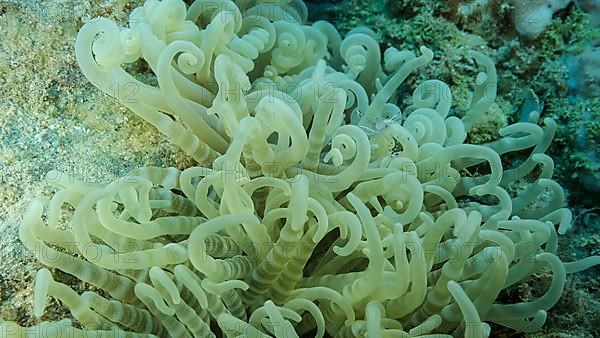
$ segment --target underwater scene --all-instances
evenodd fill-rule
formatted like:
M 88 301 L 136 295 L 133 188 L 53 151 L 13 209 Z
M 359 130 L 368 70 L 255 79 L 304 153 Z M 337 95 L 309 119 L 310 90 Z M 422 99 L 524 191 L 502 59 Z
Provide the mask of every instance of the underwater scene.
M 469 338 L 492 337 L 600 337 L 600 0 L 346 0 L 324 1 L 280 0 L 0 0 L 0 337 L 268 337 Z

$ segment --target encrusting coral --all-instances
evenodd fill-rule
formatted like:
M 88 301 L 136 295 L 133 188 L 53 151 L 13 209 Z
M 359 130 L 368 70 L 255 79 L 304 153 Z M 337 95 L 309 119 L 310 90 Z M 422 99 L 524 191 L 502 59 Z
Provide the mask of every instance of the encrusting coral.
M 111 94 L 189 154 L 199 165 L 187 169 L 144 167 L 117 181 L 100 184 L 81 182 L 56 171 L 47 175 L 60 189 L 50 198 L 34 198 L 25 214 L 20 229 L 21 240 L 44 265 L 64 271 L 103 291 L 78 293 L 54 279 L 48 269 L 39 270 L 35 282 L 34 314 L 41 318 L 50 295 L 69 307 L 73 318 L 26 328 L 11 322 L 0 323 L 2 336 L 60 336 L 263 337 L 336 336 L 343 337 L 490 336 L 490 322 L 525 332 L 539 330 L 562 293 L 567 275 L 600 263 L 600 255 L 565 264 L 556 256 L 557 236 L 569 230 L 571 217 L 560 186 L 552 180 L 553 162 L 545 153 L 557 127 L 550 118 L 538 126 L 539 114 L 532 111 L 528 120 L 499 129 L 500 139 L 481 145 L 464 144 L 467 134 L 495 101 L 497 74 L 492 60 L 475 50 L 469 54 L 484 70 L 477 75 L 470 107 L 460 118 L 451 110 L 452 96 L 449 86 L 438 80 L 426 81 L 413 90 L 412 105 L 399 109 L 397 91 L 409 75 L 433 59 L 432 51 L 422 46 L 419 53 L 389 48 L 382 54 L 371 30 L 359 27 L 342 37 L 330 23 L 321 21 L 308 25 L 306 8 L 301 1 L 196 1 L 188 8 L 179 0 L 149 1 L 132 12 L 127 29 L 101 17 L 87 22 L 80 31 L 76 45 L 77 60 L 85 76 L 100 89 Z M 536 300 L 514 304 L 495 303 L 499 293 L 547 267 L 553 274 L 548 291 Z M 141 83 L 120 66 L 143 59 L 157 78 L 158 86 Z M 501 157 L 519 152 L 529 154 L 509 168 Z M 511 196 L 505 188 L 516 182 L 530 182 L 518 196 Z M 113 88 L 134 88 L 121 97 Z M 58 226 L 60 219 L 67 219 L 67 227 Z

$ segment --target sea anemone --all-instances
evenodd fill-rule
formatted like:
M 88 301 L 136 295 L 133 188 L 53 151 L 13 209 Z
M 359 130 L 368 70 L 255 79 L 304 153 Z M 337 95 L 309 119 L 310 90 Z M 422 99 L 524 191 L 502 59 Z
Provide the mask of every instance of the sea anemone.
M 564 290 L 566 275 L 600 263 L 599 255 L 566 264 L 556 256 L 558 236 L 570 229 L 571 217 L 561 188 L 552 178 L 553 160 L 546 154 L 557 124 L 532 112 L 527 120 L 499 129 L 499 139 L 483 145 L 465 144 L 468 133 L 495 101 L 497 74 L 492 60 L 475 50 L 467 54 L 483 69 L 476 77 L 470 107 L 466 112 L 453 112 L 451 88 L 440 80 L 427 80 L 413 90 L 412 103 L 402 109 L 404 80 L 435 57 L 430 49 L 421 46 L 419 53 L 389 48 L 382 53 L 372 31 L 360 26 L 342 38 L 333 25 L 321 20 L 308 26 L 306 6 L 300 1 L 195 1 L 188 9 L 182 0 L 150 0 L 132 12 L 127 28 L 100 17 L 83 25 L 76 40 L 77 61 L 88 80 L 144 119 L 196 161 L 196 166 L 184 169 L 143 167 L 114 182 L 85 183 L 54 170 L 46 178 L 60 188 L 51 198 L 36 197 L 24 214 L 19 237 L 43 264 L 63 271 L 96 288 L 81 294 L 53 279 L 49 269 L 40 269 L 35 278 L 34 315 L 42 317 L 49 295 L 58 299 L 71 310 L 71 319 L 24 328 L 8 321 L 0 324 L 2 335 L 58 337 L 62 335 L 192 337 L 387 337 L 444 336 L 488 337 L 491 322 L 526 333 L 540 329 Z M 498 294 L 543 269 L 551 270 L 552 280 L 546 293 L 534 300 L 513 304 L 497 303 Z M 122 68 L 125 63 L 145 62 L 156 78 L 157 86 L 140 82 Z

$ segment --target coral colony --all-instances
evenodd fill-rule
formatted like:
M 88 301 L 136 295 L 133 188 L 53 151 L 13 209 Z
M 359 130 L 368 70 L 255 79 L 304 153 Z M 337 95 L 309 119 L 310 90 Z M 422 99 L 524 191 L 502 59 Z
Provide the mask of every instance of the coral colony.
M 342 37 L 330 22 L 307 23 L 307 7 L 299 0 L 261 1 L 197 0 L 188 7 L 180 0 L 149 1 L 131 13 L 128 28 L 103 18 L 92 19 L 81 28 L 75 45 L 78 64 L 89 81 L 106 93 L 115 95 L 114 87 L 136 86 L 135 94 L 116 98 L 188 154 L 197 165 L 185 169 L 144 167 L 112 183 L 86 183 L 55 171 L 48 174 L 59 190 L 50 198 L 38 197 L 29 204 L 20 228 L 20 239 L 45 266 L 63 271 L 94 287 L 79 295 L 69 286 L 54 280 L 49 269 L 39 269 L 34 282 L 34 315 L 42 317 L 50 296 L 58 300 L 71 311 L 72 318 L 25 328 L 9 321 L 0 324 L 3 337 L 335 337 L 488 337 L 498 325 L 526 333 L 539 330 L 564 290 L 566 276 L 600 263 L 600 255 L 565 263 L 556 256 L 558 235 L 570 230 L 571 218 L 561 187 L 552 179 L 553 160 L 545 153 L 556 131 L 556 123 L 534 111 L 522 121 L 500 129 L 498 141 L 477 145 L 465 143 L 469 131 L 495 102 L 497 74 L 492 60 L 475 50 L 467 54 L 482 69 L 475 77 L 471 104 L 467 111 L 453 111 L 450 87 L 440 80 L 428 80 L 413 88 L 412 97 L 406 95 L 405 80 L 435 57 L 424 45 L 414 50 L 381 49 L 373 31 L 360 26 Z M 545 293 L 531 301 L 509 304 L 496 300 L 501 292 L 542 270 L 553 276 Z M 142 83 L 121 67 L 143 61 L 154 76 L 156 84 Z M 522 156 L 521 161 L 503 161 L 508 156 Z M 521 181 L 519 193 L 507 187 Z

